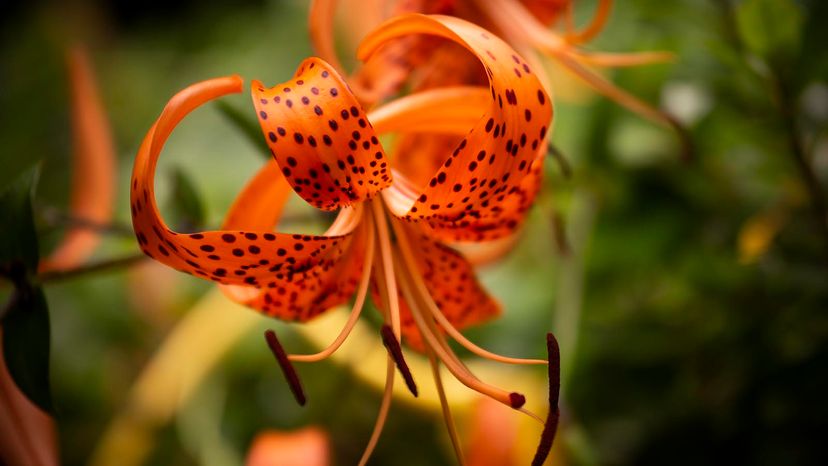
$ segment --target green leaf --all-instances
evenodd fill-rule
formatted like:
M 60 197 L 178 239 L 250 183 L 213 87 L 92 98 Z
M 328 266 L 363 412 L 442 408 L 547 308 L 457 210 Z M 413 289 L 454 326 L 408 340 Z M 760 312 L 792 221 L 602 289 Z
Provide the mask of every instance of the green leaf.
M 739 32 L 749 50 L 759 56 L 774 61 L 784 58 L 796 53 L 800 45 L 802 24 L 803 22 L 802 13 L 793 0 L 745 0 L 739 6 L 736 13 L 736 18 Z
M 223 116 L 239 130 L 253 145 L 259 149 L 257 152 L 266 160 L 270 160 L 270 150 L 265 140 L 258 122 L 235 107 L 223 101 L 214 102 L 221 115 Z
M 38 169 L 34 168 L 22 174 L 5 189 L 0 195 L 0 273 L 7 272 L 12 264 L 23 264 L 30 273 L 35 273 L 39 261 L 38 244 L 32 210 L 32 196 L 33 186 L 37 177 Z
M 32 287 L 27 283 L 23 286 L 19 286 L 12 297 L 8 311 L 3 320 L 2 349 L 9 373 L 20 390 L 34 403 L 49 414 L 53 413 L 49 376 L 50 326 L 47 303 L 41 287 Z
M 194 184 L 188 175 L 181 168 L 176 168 L 172 174 L 172 197 L 171 202 L 178 228 L 185 231 L 194 231 L 204 226 L 205 222 L 205 210 L 199 194 Z
M 31 280 L 36 274 L 39 260 L 38 243 L 32 212 L 32 193 L 39 169 L 34 168 L 20 175 L 0 195 L 0 275 L 14 283 L 15 289 L 0 318 L 3 326 L 3 355 L 12 378 L 21 391 L 34 403 L 47 412 L 52 412 L 49 378 L 49 357 L 50 337 L 48 307 L 42 290 L 32 284 Z

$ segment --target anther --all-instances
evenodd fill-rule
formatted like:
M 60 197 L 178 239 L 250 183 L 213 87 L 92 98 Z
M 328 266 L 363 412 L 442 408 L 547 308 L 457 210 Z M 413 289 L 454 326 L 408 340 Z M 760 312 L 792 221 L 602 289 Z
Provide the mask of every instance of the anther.
M 392 359 L 393 359 L 405 382 L 410 392 L 416 397 L 418 396 L 418 390 L 411 373 L 403 356 L 400 345 L 390 326 L 386 324 L 381 327 L 381 334 L 383 343 Z
M 547 333 L 549 391 L 549 413 L 542 432 L 540 442 L 532 462 L 532 466 L 541 466 L 544 462 L 551 450 L 558 426 L 560 414 L 558 403 L 559 403 L 560 385 L 560 355 L 558 342 L 552 333 Z
M 306 398 L 298 375 L 273 330 L 269 329 L 265 331 L 265 338 L 268 345 L 279 365 L 298 404 L 303 407 L 306 403 Z
M 524 405 L 526 401 L 525 396 L 519 393 L 513 392 L 509 394 L 510 406 L 514 409 L 519 409 Z

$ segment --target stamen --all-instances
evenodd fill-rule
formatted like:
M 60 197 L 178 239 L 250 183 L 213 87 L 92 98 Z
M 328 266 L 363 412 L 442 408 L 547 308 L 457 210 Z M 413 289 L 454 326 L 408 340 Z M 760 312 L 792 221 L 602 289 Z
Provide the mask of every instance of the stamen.
M 289 355 L 288 357 L 291 361 L 314 362 L 322 360 L 328 357 L 338 350 L 347 338 L 359 319 L 363 308 L 368 289 L 372 269 L 375 246 L 374 234 L 371 230 L 372 215 L 366 215 L 365 222 L 365 229 L 367 232 L 368 241 L 363 265 L 363 270 L 353 306 L 348 320 L 339 334 L 333 342 L 326 348 L 318 353 L 306 355 Z
M 439 340 L 436 330 L 429 327 L 419 307 L 420 301 L 413 295 L 413 287 L 410 282 L 412 280 L 406 268 L 401 266 L 397 269 L 400 273 L 400 280 L 401 288 L 417 327 L 424 338 L 426 343 L 436 354 L 439 359 L 460 382 L 470 388 L 495 400 L 512 407 L 519 399 L 519 394 L 511 393 L 483 382 L 478 379 L 460 362 L 447 345 Z M 433 320 L 429 324 L 434 325 Z
M 416 397 L 418 396 L 418 390 L 408 366 L 404 358 L 399 342 L 396 338 L 391 327 L 386 324 L 381 327 L 382 341 L 392 359 L 393 359 L 405 382 L 410 392 Z
M 567 41 L 573 44 L 582 43 L 588 41 L 597 35 L 604 27 L 609 15 L 612 5 L 612 0 L 600 0 L 596 11 L 590 23 L 585 28 L 580 31 L 569 31 L 566 35 Z
M 268 345 L 279 365 L 298 404 L 303 407 L 306 403 L 306 398 L 298 375 L 291 363 L 277 337 L 273 330 L 268 329 L 265 333 L 265 338 Z
M 379 438 L 384 426 L 390 408 L 391 396 L 393 391 L 394 375 L 394 361 L 389 357 L 386 372 L 386 383 L 381 404 L 379 413 L 370 439 L 358 464 L 360 466 L 365 466 L 378 442 Z
M 526 401 L 525 396 L 517 392 L 513 392 L 509 394 L 510 405 L 514 409 L 519 409 L 524 405 Z
M 398 292 L 394 271 L 390 237 L 387 221 L 384 211 L 382 200 L 378 197 L 372 200 L 372 205 L 375 222 L 376 231 L 379 239 L 381 262 L 388 297 L 387 308 L 390 314 L 390 321 L 394 336 L 399 340 L 401 333 L 400 314 Z
M 543 430 L 538 448 L 532 462 L 532 466 L 541 466 L 547 457 L 551 450 L 558 426 L 560 414 L 558 403 L 559 403 L 560 385 L 560 355 L 558 342 L 552 333 L 547 333 L 547 346 L 549 361 L 548 369 L 549 383 L 549 413 Z
M 423 303 L 440 326 L 455 340 L 470 351 L 484 358 L 500 362 L 512 364 L 546 364 L 546 361 L 538 359 L 527 359 L 507 357 L 490 352 L 476 345 L 459 332 L 445 316 L 433 300 L 422 278 L 416 271 L 412 249 L 406 234 L 396 223 L 392 223 L 397 239 L 398 248 L 402 254 L 403 264 L 407 267 L 409 276 L 418 294 L 422 299 Z
M 436 388 L 439 396 L 444 419 L 459 466 L 465 466 L 465 460 L 448 402 L 442 382 L 438 363 L 432 350 L 427 349 L 427 352 Z

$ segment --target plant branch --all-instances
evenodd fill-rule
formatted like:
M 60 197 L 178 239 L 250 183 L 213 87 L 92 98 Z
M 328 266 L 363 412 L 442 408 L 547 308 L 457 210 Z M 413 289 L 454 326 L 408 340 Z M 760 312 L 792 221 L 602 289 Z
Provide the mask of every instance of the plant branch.
M 56 208 L 47 206 L 42 206 L 37 209 L 41 217 L 48 226 L 53 227 L 65 227 L 87 229 L 102 234 L 106 234 L 129 237 L 134 235 L 132 228 L 128 226 L 120 224 L 105 224 L 82 218 L 74 217 L 70 214 L 63 212 Z
M 88 263 L 72 269 L 50 271 L 39 275 L 38 278 L 39 282 L 43 284 L 71 279 L 94 273 L 119 269 L 132 266 L 148 257 L 142 253 L 140 253 L 112 259 L 107 259 L 95 262 Z
M 782 121 L 786 135 L 788 147 L 800 175 L 803 180 L 811 198 L 811 206 L 817 224 L 828 245 L 828 208 L 826 204 L 824 191 L 809 161 L 800 137 L 795 108 L 786 85 L 780 78 L 778 73 L 774 73 L 775 77 L 775 86 L 777 91 Z

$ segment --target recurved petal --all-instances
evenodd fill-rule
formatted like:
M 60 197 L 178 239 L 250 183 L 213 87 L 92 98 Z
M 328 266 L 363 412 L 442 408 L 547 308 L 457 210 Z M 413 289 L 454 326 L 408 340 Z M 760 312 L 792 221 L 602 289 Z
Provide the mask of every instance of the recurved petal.
M 267 282 L 259 282 L 257 286 L 219 285 L 226 296 L 242 304 L 283 320 L 307 320 L 349 299 L 357 284 L 362 268 L 364 241 L 359 233 L 356 238 L 349 239 L 350 245 L 344 253 L 335 255 L 327 262 L 315 265 L 299 276 L 275 271 Z M 282 175 L 276 162 L 271 160 L 248 183 L 236 199 L 227 214 L 223 227 L 228 230 L 259 231 L 272 231 L 279 222 L 284 204 L 292 190 Z M 359 211 L 352 208 L 345 208 L 326 234 L 337 235 L 339 231 L 350 231 L 359 220 Z M 284 234 L 272 233 L 279 238 Z
M 70 200 L 71 215 L 75 218 L 100 224 L 106 224 L 111 220 L 115 195 L 116 169 L 115 149 L 106 113 L 101 101 L 88 55 L 83 48 L 77 47 L 68 52 L 68 59 L 72 109 L 71 119 L 73 136 L 72 173 Z M 99 233 L 83 228 L 68 229 L 65 236 L 50 256 L 40 263 L 40 271 L 71 268 L 84 261 L 94 250 L 100 240 Z
M 247 286 L 257 295 L 256 288 L 266 288 L 283 297 L 269 301 L 265 298 L 257 308 L 270 315 L 289 320 L 304 320 L 324 310 L 326 303 L 318 299 L 320 295 L 340 297 L 345 291 L 326 287 L 330 284 L 322 277 L 340 273 L 351 251 L 351 245 L 360 215 L 360 209 L 346 208 L 326 234 L 322 236 L 274 233 L 263 224 L 274 221 L 281 206 L 249 205 L 258 192 L 261 203 L 271 200 L 262 196 L 276 194 L 275 203 L 284 198 L 285 187 L 261 189 L 267 179 L 279 184 L 272 165 L 264 168 L 264 174 L 254 179 L 235 205 L 236 209 L 250 209 L 246 215 L 231 211 L 228 222 L 232 229 L 185 234 L 179 234 L 169 229 L 160 216 L 154 194 L 154 174 L 157 161 L 166 139 L 178 123 L 191 111 L 208 101 L 229 93 L 241 92 L 242 79 L 234 76 L 205 81 L 189 87 L 173 97 L 145 138 L 135 161 L 130 194 L 134 229 L 142 250 L 151 257 L 171 267 L 221 284 Z
M 388 21 L 368 36 L 360 47 L 359 58 L 365 59 L 386 42 L 399 36 L 414 34 L 436 35 L 458 43 L 473 53 L 482 63 L 489 80 L 490 100 L 488 109 L 453 151 L 447 154 L 441 166 L 416 197 L 393 192 L 385 193 L 395 214 L 424 224 L 438 237 L 449 240 L 483 240 L 501 237 L 515 230 L 523 219 L 522 211 L 508 208 L 523 203 L 522 180 L 534 172 L 533 164 L 539 151 L 543 150 L 552 114 L 551 102 L 542 85 L 527 63 L 507 44 L 478 26 L 453 17 L 416 15 L 407 15 Z
M 258 81 L 252 83 L 253 101 L 268 144 L 285 177 L 296 192 L 309 203 L 324 210 L 332 210 L 369 199 L 391 183 L 391 172 L 382 148 L 360 105 L 339 74 L 327 63 L 317 58 L 309 58 L 302 63 L 292 80 L 267 89 Z

